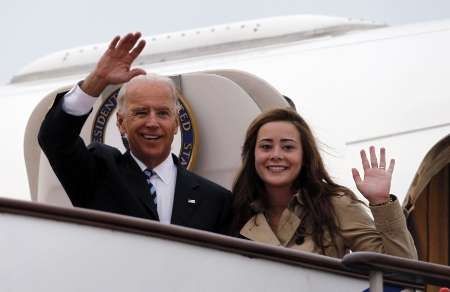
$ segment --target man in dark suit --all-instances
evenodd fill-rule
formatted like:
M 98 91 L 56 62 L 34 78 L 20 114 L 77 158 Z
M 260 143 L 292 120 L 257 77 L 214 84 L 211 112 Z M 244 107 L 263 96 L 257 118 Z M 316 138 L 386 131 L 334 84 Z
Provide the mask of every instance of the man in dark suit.
M 222 231 L 228 216 L 231 195 L 229 191 L 181 167 L 176 157 L 171 154 L 171 145 L 178 128 L 178 119 L 176 109 L 176 91 L 172 81 L 168 78 L 152 74 L 146 75 L 142 69 L 129 69 L 132 63 L 144 48 L 145 42 L 140 39 L 140 32 L 114 38 L 94 69 L 84 81 L 65 94 L 58 95 L 43 122 L 38 136 L 38 140 L 52 167 L 74 206 L 111 212 L 216 232 Z M 125 83 L 118 94 L 117 125 L 122 135 L 127 138 L 130 150 L 123 154 L 116 148 L 96 142 L 86 147 L 79 135 L 96 99 L 108 85 Z

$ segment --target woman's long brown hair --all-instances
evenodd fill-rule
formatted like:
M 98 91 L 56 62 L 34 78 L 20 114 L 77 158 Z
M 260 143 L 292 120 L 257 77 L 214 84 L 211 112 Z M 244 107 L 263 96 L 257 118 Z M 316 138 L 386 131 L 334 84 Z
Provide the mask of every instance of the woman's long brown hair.
M 233 216 L 231 224 L 231 235 L 238 235 L 241 228 L 255 213 L 250 204 L 256 200 L 265 201 L 262 197 L 265 192 L 263 182 L 256 172 L 255 165 L 255 150 L 257 137 L 259 129 L 267 123 L 281 121 L 292 123 L 300 133 L 300 138 L 303 151 L 303 163 L 299 174 L 293 185 L 294 190 L 299 191 L 304 207 L 304 216 L 302 216 L 302 223 L 297 232 L 300 236 L 310 235 L 317 246 L 321 248 L 323 253 L 328 246 L 333 243 L 338 231 L 334 210 L 331 200 L 331 196 L 345 194 L 354 197 L 353 193 L 346 188 L 335 183 L 330 177 L 325 168 L 313 135 L 309 127 L 302 117 L 294 111 L 289 109 L 276 109 L 261 114 L 252 122 L 247 131 L 242 151 L 242 166 L 235 181 L 233 188 Z M 332 242 L 324 242 L 324 233 L 329 233 Z

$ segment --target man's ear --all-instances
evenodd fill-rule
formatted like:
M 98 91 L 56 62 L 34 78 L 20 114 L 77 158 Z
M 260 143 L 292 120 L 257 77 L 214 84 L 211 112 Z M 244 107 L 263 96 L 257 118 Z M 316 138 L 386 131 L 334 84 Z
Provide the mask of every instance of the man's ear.
M 174 130 L 174 133 L 172 134 L 176 135 L 178 131 L 179 126 L 180 122 L 179 124 L 179 118 L 178 114 L 176 114 L 175 119 L 176 126 Z
M 117 120 L 116 124 L 122 136 L 126 133 L 124 125 L 124 116 L 119 112 L 116 113 Z

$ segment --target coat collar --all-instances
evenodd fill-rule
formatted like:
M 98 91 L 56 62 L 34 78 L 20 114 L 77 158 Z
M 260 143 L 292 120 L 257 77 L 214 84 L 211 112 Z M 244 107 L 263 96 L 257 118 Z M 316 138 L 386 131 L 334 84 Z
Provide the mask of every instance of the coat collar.
M 279 224 L 278 229 L 275 233 L 270 226 L 263 212 L 261 212 L 252 217 L 244 226 L 240 231 L 240 234 L 245 237 L 252 240 L 269 244 L 274 245 L 283 246 L 287 246 L 292 240 L 295 237 L 297 229 L 300 224 L 300 220 L 295 214 L 295 213 L 288 209 L 285 209 L 282 213 Z

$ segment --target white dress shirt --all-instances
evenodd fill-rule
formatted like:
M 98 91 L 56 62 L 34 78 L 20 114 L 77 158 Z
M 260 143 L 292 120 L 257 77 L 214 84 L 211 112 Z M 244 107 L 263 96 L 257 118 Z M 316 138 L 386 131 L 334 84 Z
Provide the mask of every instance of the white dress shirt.
M 77 83 L 68 93 L 65 94 L 62 106 L 63 110 L 67 113 L 76 116 L 81 116 L 89 113 L 97 99 L 97 97 L 93 97 L 87 94 L 80 88 Z
M 169 155 L 164 161 L 154 168 L 152 169 L 155 174 L 150 178 L 150 182 L 152 183 L 156 190 L 156 200 L 158 215 L 161 223 L 170 224 L 173 206 L 175 187 L 176 183 L 177 169 L 175 164 L 171 155 Z M 146 170 L 148 167 L 141 161 L 130 151 L 131 155 L 134 159 L 142 171 Z M 150 201 L 150 189 L 148 195 Z
M 170 224 L 173 207 L 174 196 L 177 172 L 177 168 L 170 153 L 167 158 L 159 165 L 152 169 L 155 173 L 150 180 L 155 187 L 156 191 L 156 200 L 158 215 L 161 223 Z M 81 116 L 89 113 L 98 97 L 93 97 L 85 93 L 77 83 L 64 97 L 62 108 L 66 113 L 77 116 Z M 141 161 L 130 151 L 131 155 L 142 171 L 149 168 Z M 148 196 L 150 201 L 150 189 Z

